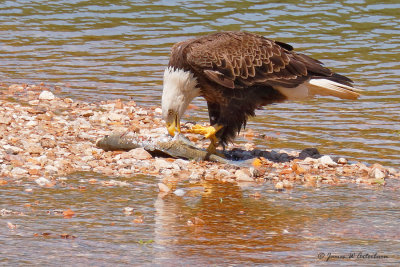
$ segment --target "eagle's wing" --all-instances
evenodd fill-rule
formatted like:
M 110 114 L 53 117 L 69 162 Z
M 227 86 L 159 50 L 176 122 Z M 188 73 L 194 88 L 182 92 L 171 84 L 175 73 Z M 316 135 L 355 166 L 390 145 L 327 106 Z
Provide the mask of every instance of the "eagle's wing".
M 310 78 L 318 77 L 323 78 L 329 78 L 334 81 L 350 86 L 352 81 L 348 78 L 335 73 L 324 67 L 321 62 L 299 53 L 294 52 L 292 47 L 287 44 L 271 40 L 258 35 L 244 32 L 225 32 L 211 35 L 194 40 L 185 48 L 186 52 L 186 61 L 193 69 L 204 73 L 208 79 L 227 88 L 242 88 L 257 84 L 262 84 L 290 88 L 296 87 Z

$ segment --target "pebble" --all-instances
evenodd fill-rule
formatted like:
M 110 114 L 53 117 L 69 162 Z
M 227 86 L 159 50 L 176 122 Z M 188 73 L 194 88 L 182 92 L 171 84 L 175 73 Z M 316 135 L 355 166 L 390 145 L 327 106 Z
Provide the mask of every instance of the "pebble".
M 248 174 L 245 170 L 240 169 L 235 172 L 236 179 L 237 181 L 248 182 L 252 182 L 255 180 L 250 176 L 249 172 Z
M 123 209 L 123 213 L 128 216 L 131 215 L 133 215 L 134 208 L 130 207 L 126 207 Z
M 51 183 L 47 178 L 41 177 L 39 179 L 38 177 L 35 181 L 38 185 L 42 187 L 47 185 Z
M 126 153 L 128 155 L 132 158 L 138 160 L 144 160 L 151 159 L 152 157 L 152 155 L 144 149 L 142 148 L 135 148 L 137 149 L 133 149 Z
M 52 92 L 48 91 L 42 91 L 39 96 L 39 100 L 54 100 L 55 98 L 54 94 Z
M 25 151 L 30 154 L 35 154 L 39 155 L 43 153 L 44 151 L 44 150 L 40 145 L 34 144 L 29 144 L 25 147 Z
M 171 167 L 171 164 L 165 160 L 160 158 L 156 158 L 155 162 L 154 163 L 154 167 L 158 170 L 167 168 Z
M 0 124 L 10 125 L 9 124 L 11 123 L 12 119 L 11 117 L 7 116 L 1 116 L 0 114 Z
M 11 174 L 11 175 L 16 176 L 18 177 L 23 176 L 28 174 L 28 171 L 24 169 L 19 167 L 16 167 L 12 169 Z
M 331 166 L 336 166 L 337 164 L 338 163 L 334 162 L 330 156 L 324 155 L 326 156 L 321 156 L 323 157 L 319 158 L 319 162 L 324 165 Z
M 178 165 L 180 169 L 184 170 L 188 168 L 189 161 L 188 160 L 178 159 L 176 161 L 175 159 L 175 164 L 177 164 Z
M 170 188 L 166 185 L 163 183 L 158 183 L 158 187 L 160 192 L 162 192 L 166 193 L 170 191 Z
M 44 148 L 53 148 L 57 146 L 57 145 L 56 141 L 50 138 L 42 138 L 40 141 L 40 145 Z
M 217 176 L 217 177 L 221 178 L 226 177 L 231 175 L 232 174 L 228 171 L 224 169 L 220 169 L 219 171 L 218 169 Z
M 293 183 L 287 180 L 283 180 L 282 183 L 283 183 L 283 187 L 286 188 L 293 188 Z
M 373 168 L 372 171 L 371 171 L 369 176 L 372 178 L 378 179 L 382 179 L 386 177 L 386 175 L 378 168 Z
M 182 189 L 176 189 L 173 193 L 176 195 L 181 197 L 181 196 L 185 195 L 185 191 Z
M 45 165 L 45 169 L 48 173 L 53 174 L 57 174 L 58 172 L 58 168 L 55 168 L 57 167 L 51 165 L 47 165 L 46 167 Z
M 33 121 L 28 121 L 26 124 L 26 126 L 31 127 L 36 126 L 39 124 L 37 123 L 39 122 L 35 121 L 31 120 Z
M 344 164 L 342 165 L 347 164 L 347 160 L 344 158 L 342 157 L 338 159 L 337 163 L 340 164 Z
M 111 121 L 122 121 L 124 117 L 123 115 L 116 113 L 111 113 L 108 115 L 108 119 Z
M 3 145 L 3 148 L 7 154 L 14 154 L 14 155 L 19 153 L 23 151 L 23 149 L 15 146 L 9 145 L 5 144 L 7 145 Z
M 283 182 L 280 181 L 275 184 L 275 189 L 278 190 L 283 190 L 284 189 L 284 185 Z

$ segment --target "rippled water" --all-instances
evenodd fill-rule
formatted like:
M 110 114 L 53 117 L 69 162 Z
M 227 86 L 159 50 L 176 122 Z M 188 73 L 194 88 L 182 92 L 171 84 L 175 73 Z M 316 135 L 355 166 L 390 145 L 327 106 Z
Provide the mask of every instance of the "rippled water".
M 324 154 L 342 155 L 351 159 L 399 167 L 400 157 L 400 6 L 397 0 L 378 4 L 374 1 L 288 1 L 284 3 L 266 3 L 262 1 L 140 1 L 99 1 L 67 0 L 41 1 L 18 0 L 0 2 L 0 82 L 44 83 L 62 88 L 64 95 L 84 100 L 131 98 L 143 105 L 160 106 L 163 71 L 168 61 L 169 49 L 174 43 L 191 37 L 224 30 L 246 30 L 291 44 L 298 50 L 323 61 L 329 67 L 352 78 L 366 93 L 355 102 L 325 98 L 269 106 L 247 125 L 266 137 L 253 140 L 262 148 L 302 150 L 307 147 L 316 147 Z M 243 188 L 230 184 L 202 185 L 180 185 L 188 193 L 182 198 L 173 196 L 163 199 L 157 197 L 156 177 L 126 178 L 132 187 L 123 188 L 84 184 L 86 190 L 78 190 L 81 179 L 100 178 L 93 174 L 78 174 L 67 177 L 65 187 L 42 189 L 35 184 L 1 186 L 0 208 L 25 213 L 0 216 L 0 265 L 64 265 L 68 264 L 100 266 L 142 264 L 152 265 L 191 264 L 324 264 L 316 258 L 319 252 L 341 255 L 356 251 L 389 255 L 390 261 L 361 261 L 365 264 L 379 265 L 399 263 L 398 196 L 398 185 L 375 190 L 351 186 L 323 188 L 319 190 L 296 188 L 291 192 L 280 194 L 271 190 L 271 186 Z M 194 102 L 200 109 L 190 111 L 187 120 L 208 120 L 205 102 L 199 99 Z M 69 207 L 77 213 L 73 219 L 65 219 L 52 211 Z M 204 226 L 188 226 L 187 221 L 196 216 L 205 220 Z M 135 216 L 128 217 L 121 211 L 127 206 L 134 208 Z M 136 224 L 131 221 L 138 215 L 144 215 L 144 224 Z M 76 239 L 66 240 L 59 237 L 63 233 L 74 235 Z M 8 229 L 7 221 L 19 226 L 16 230 Z M 335 264 L 350 265 L 355 262 L 339 260 Z M 33 193 L 25 192 L 26 187 L 33 188 Z M 251 197 L 257 191 L 260 198 Z M 242 137 L 237 142 L 246 142 Z M 47 231 L 51 237 L 43 236 Z
M 260 186 L 239 186 L 227 183 L 217 183 L 207 182 L 195 184 L 184 183 L 177 186 L 186 194 L 181 197 L 172 194 L 164 198 L 158 195 L 155 177 L 121 178 L 126 187 L 101 185 L 110 178 L 88 173 L 70 176 L 53 188 L 41 188 L 33 182 L 1 186 L 0 233 L 0 265 L 9 266 L 172 266 L 211 266 L 248 266 L 272 264 L 307 265 L 323 265 L 327 263 L 337 266 L 360 264 L 364 266 L 393 266 L 400 261 L 399 250 L 400 230 L 397 223 L 400 217 L 397 205 L 398 198 L 392 188 L 400 189 L 398 183 L 384 189 L 368 189 L 354 186 L 326 187 L 317 190 L 310 188 L 297 188 L 291 192 L 275 192 L 271 183 Z M 388 257 L 381 259 L 332 259 L 326 262 L 328 253 L 338 256 L 347 256 L 351 253 L 376 254 Z M 65 218 L 59 213 L 69 208 L 76 213 L 72 218 Z M 125 207 L 133 208 L 132 214 L 125 214 Z M 97 183 L 88 183 L 89 179 L 97 179 Z M 142 223 L 134 221 L 142 217 Z M 60 237 L 70 235 L 67 239 Z
M 260 139 L 256 141 L 261 147 L 302 149 L 309 146 L 318 147 L 322 153 L 347 156 L 354 160 L 377 162 L 387 165 L 398 166 L 400 161 L 400 103 L 400 14 L 398 1 L 387 1 L 383 4 L 377 4 L 373 1 L 343 1 L 334 4 L 329 1 L 290 1 L 286 3 L 265 3 L 261 1 L 215 1 L 208 3 L 201 1 L 115 1 L 111 3 L 107 1 L 6 1 L 0 4 L 0 80 L 10 82 L 44 82 L 48 84 L 61 86 L 68 95 L 81 99 L 130 98 L 147 105 L 159 105 L 162 86 L 162 73 L 168 61 L 169 50 L 173 43 L 195 36 L 223 30 L 244 30 L 254 32 L 292 44 L 296 49 L 321 60 L 329 67 L 355 80 L 357 86 L 365 90 L 364 97 L 354 102 L 322 98 L 305 102 L 289 103 L 266 107 L 248 127 L 268 136 L 268 141 Z M 195 102 L 202 109 L 190 113 L 188 120 L 198 119 L 208 121 L 205 103 L 200 99 Z

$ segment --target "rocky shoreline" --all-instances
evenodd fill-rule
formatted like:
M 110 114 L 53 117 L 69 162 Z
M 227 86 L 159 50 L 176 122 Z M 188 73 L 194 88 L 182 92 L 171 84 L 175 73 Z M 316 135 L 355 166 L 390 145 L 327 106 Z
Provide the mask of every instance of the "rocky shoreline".
M 346 159 L 319 155 L 317 150 L 312 148 L 297 152 L 275 151 L 265 151 L 257 149 L 251 142 L 243 146 L 228 146 L 231 158 L 251 160 L 251 164 L 245 166 L 202 161 L 154 157 L 142 148 L 137 148 L 127 152 L 119 151 L 105 151 L 96 147 L 96 140 L 115 132 L 134 132 L 138 138 L 146 139 L 166 134 L 160 107 L 140 107 L 133 101 L 112 100 L 92 103 L 57 97 L 57 93 L 43 85 L 9 84 L 0 86 L 0 184 L 17 182 L 22 179 L 31 179 L 41 186 L 53 186 L 60 182 L 59 177 L 78 172 L 93 172 L 112 177 L 128 177 L 138 175 L 152 175 L 160 178 L 160 190 L 167 191 L 179 181 L 213 180 L 236 183 L 245 182 L 261 183 L 272 182 L 277 190 L 289 189 L 298 186 L 310 186 L 317 187 L 323 184 L 336 184 L 353 183 L 380 186 L 385 185 L 388 178 L 400 179 L 399 170 L 375 164 L 370 166 L 360 163 L 348 163 Z M 201 136 L 190 134 L 184 134 L 199 147 L 207 146 L 207 140 L 202 140 Z M 183 128 L 192 126 L 188 122 Z

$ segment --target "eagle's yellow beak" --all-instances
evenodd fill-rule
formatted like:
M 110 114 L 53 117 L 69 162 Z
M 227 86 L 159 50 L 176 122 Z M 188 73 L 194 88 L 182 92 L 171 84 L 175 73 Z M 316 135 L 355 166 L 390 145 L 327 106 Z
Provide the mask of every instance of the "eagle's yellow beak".
M 179 122 L 178 117 L 176 114 L 175 116 L 172 123 L 168 123 L 168 121 L 166 124 L 168 132 L 171 136 L 175 136 L 175 131 L 177 130 L 180 134 L 181 130 L 180 125 L 180 120 Z

